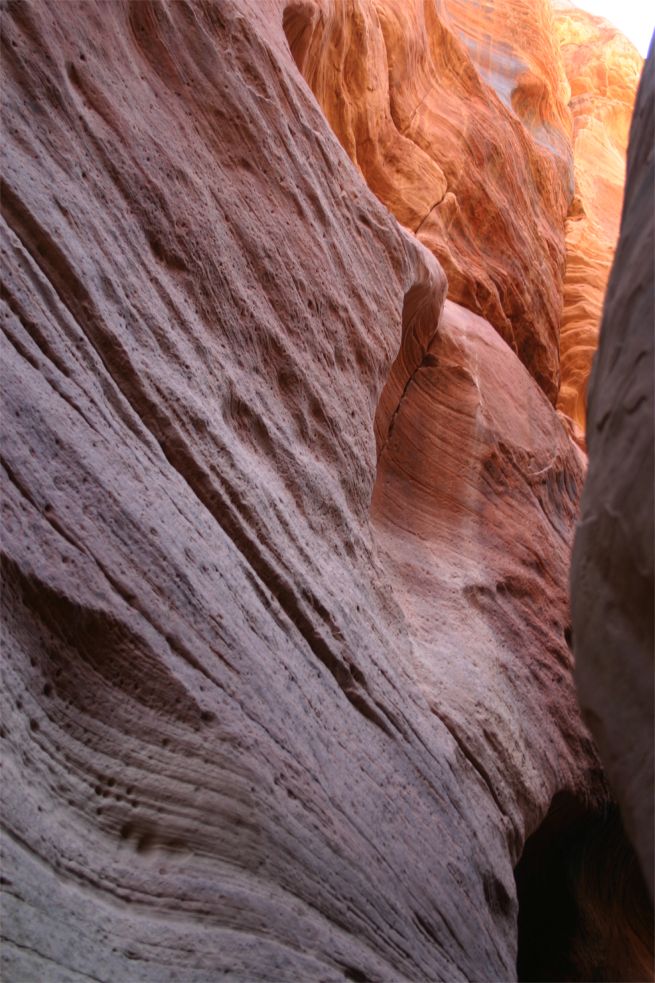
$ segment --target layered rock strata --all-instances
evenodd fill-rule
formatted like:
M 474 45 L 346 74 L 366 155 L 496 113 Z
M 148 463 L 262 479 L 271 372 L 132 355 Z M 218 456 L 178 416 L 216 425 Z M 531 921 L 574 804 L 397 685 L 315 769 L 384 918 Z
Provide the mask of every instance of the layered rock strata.
M 573 187 L 566 82 L 549 27 L 549 6 L 540 0 L 538 27 L 526 28 L 534 17 L 533 0 L 496 4 L 504 35 L 513 35 L 513 49 L 502 36 L 493 38 L 494 55 L 463 30 L 478 22 L 485 38 L 494 16 L 482 4 L 467 12 L 457 3 L 447 3 L 439 15 L 437 5 L 416 0 L 355 0 L 351 3 L 298 0 L 287 5 L 283 22 L 294 57 L 338 138 L 376 195 L 436 256 L 448 276 L 450 298 L 490 321 L 521 359 L 553 403 L 559 386 L 559 323 L 565 250 L 563 227 Z M 509 7 L 524 29 L 517 32 L 506 14 Z
M 568 171 L 480 80 L 464 44 L 428 6 L 401 5 L 418 39 L 412 60 L 394 62 L 394 109 L 371 110 L 373 51 L 394 50 L 392 5 L 336 4 L 317 18 L 315 3 L 252 1 L 16 4 L 3 11 L 4 130 L 2 201 L 3 349 L 5 418 L 3 570 L 4 972 L 10 980 L 322 979 L 516 979 L 518 902 L 513 867 L 559 795 L 590 813 L 608 801 L 596 754 L 577 710 L 569 645 L 566 569 L 583 466 L 552 404 L 557 387 L 557 310 Z M 482 192 L 495 208 L 466 290 L 482 299 L 469 310 L 445 300 L 448 283 L 435 254 L 401 226 L 367 186 L 376 141 L 357 137 L 369 124 L 405 166 L 412 143 L 430 193 L 407 171 L 409 217 L 427 219 L 450 172 L 421 147 L 430 113 L 455 121 L 471 97 L 487 123 L 453 126 L 452 165 L 465 142 L 491 167 Z M 329 120 L 334 126 L 349 107 L 359 170 L 344 151 L 299 70 L 311 63 L 315 44 L 342 60 L 353 91 Z M 457 208 L 468 210 L 469 167 L 456 181 Z M 436 63 L 448 83 L 435 103 L 429 74 Z M 467 264 L 443 259 L 453 284 Z M 416 71 L 423 87 L 403 91 L 402 78 Z M 393 113 L 415 136 L 394 137 Z M 510 193 L 518 203 L 500 222 Z
M 597 344 L 603 302 L 619 230 L 625 175 L 625 163 L 630 123 L 643 60 L 632 44 L 608 23 L 561 1 L 555 12 L 555 26 L 571 91 L 570 107 L 573 119 L 573 148 L 575 164 L 575 192 L 566 225 L 566 272 L 564 280 L 564 300 L 560 332 L 561 378 L 557 407 L 573 421 L 578 439 L 582 440 L 585 429 L 588 378 Z

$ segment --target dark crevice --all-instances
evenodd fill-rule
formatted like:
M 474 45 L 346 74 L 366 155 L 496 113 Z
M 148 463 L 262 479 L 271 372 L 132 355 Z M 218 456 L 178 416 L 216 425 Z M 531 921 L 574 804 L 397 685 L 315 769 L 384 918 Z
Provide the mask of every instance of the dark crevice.
M 355 983 L 371 983 L 370 979 L 365 972 L 355 967 L 348 965 L 342 965 L 343 972 L 346 979 Z
M 427 352 L 421 361 L 409 376 L 402 391 L 400 398 L 392 415 L 390 420 L 386 438 L 380 449 L 378 457 L 380 457 L 392 436 L 397 419 L 406 396 L 419 371 L 423 369 L 433 367 L 437 365 L 437 361 L 436 357 Z
M 447 187 L 442 196 L 430 206 L 414 231 L 414 233 L 417 237 L 425 223 L 432 214 L 435 208 L 438 208 L 443 202 L 449 190 Z
M 436 365 L 437 359 L 430 349 L 437 335 L 443 300 L 434 283 L 416 282 L 406 293 L 403 301 L 401 342 L 398 354 L 391 368 L 379 400 L 375 426 L 378 447 L 377 452 L 378 463 L 391 436 L 404 400 L 418 372 Z M 400 388 L 400 393 L 391 412 L 387 408 L 389 401 L 387 393 Z
M 602 809 L 589 810 L 567 793 L 558 793 L 543 823 L 527 841 L 515 873 L 519 905 L 517 974 L 520 983 L 561 983 L 646 983 L 653 980 L 653 911 L 635 854 L 624 832 L 617 805 L 609 804 Z

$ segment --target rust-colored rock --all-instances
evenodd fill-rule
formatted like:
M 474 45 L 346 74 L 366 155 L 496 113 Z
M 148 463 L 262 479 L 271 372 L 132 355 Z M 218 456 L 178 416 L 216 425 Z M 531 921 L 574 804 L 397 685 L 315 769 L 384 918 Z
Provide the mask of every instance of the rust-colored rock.
M 447 3 L 440 17 L 436 5 L 416 0 L 356 0 L 352 3 L 299 0 L 288 5 L 284 23 L 293 55 L 341 142 L 380 200 L 436 255 L 448 276 L 450 298 L 488 319 L 518 355 L 554 403 L 559 385 L 559 325 L 564 257 L 563 225 L 572 190 L 572 166 L 568 136 L 567 91 L 545 0 L 536 5 L 540 15 L 535 22 L 533 0 L 477 6 Z M 462 29 L 479 13 L 476 38 L 502 23 L 494 56 Z M 506 14 L 510 7 L 523 29 L 521 34 Z M 518 68 L 516 78 L 507 76 L 509 63 Z M 512 35 L 514 47 L 507 50 L 506 37 Z M 497 84 L 502 99 L 490 85 Z
M 652 44 L 640 87 L 630 137 L 626 194 L 619 243 L 609 283 L 598 350 L 590 385 L 588 438 L 589 463 L 571 573 L 577 678 L 581 701 L 622 807 L 625 823 L 637 848 L 645 876 L 653 893 L 653 768 L 654 553 L 654 379 L 653 336 L 655 321 L 655 240 L 653 199 L 655 184 L 653 137 L 655 130 L 655 55 Z
M 571 120 L 568 106 L 570 91 L 560 52 L 560 42 L 555 30 L 550 0 L 493 0 L 489 2 L 472 4 L 464 0 L 446 0 L 445 7 L 449 19 L 464 42 L 483 81 L 495 91 L 505 106 L 513 112 L 539 144 L 551 154 L 560 157 L 568 166 L 571 156 Z
M 557 406 L 573 421 L 579 440 L 584 435 L 588 378 L 597 344 L 603 300 L 618 234 L 623 194 L 628 133 L 643 60 L 632 44 L 608 23 L 560 0 L 556 10 L 555 25 L 570 86 L 576 190 L 567 222 L 566 244 L 567 252 L 561 332 L 561 385 Z

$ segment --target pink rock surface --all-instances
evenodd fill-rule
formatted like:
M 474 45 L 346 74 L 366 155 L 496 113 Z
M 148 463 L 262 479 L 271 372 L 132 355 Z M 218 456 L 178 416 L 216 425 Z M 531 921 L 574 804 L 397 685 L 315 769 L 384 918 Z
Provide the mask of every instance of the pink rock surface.
M 593 768 L 593 756 L 587 736 L 580 730 L 576 698 L 570 687 L 571 655 L 568 644 L 567 568 L 576 504 L 583 477 L 583 460 L 541 391 L 489 323 L 448 301 L 435 336 L 428 339 L 423 360 L 408 380 L 380 456 L 372 509 L 377 538 L 387 559 L 385 565 L 406 618 L 412 642 L 413 674 L 423 688 L 432 711 L 449 726 L 468 762 L 472 761 L 508 822 L 515 843 L 525 823 L 531 832 L 543 817 L 543 805 L 557 789 L 578 787 L 582 767 Z
M 517 908 L 513 866 L 559 792 L 587 809 L 608 799 L 594 748 L 576 709 L 567 636 L 566 572 L 582 460 L 538 384 L 488 322 L 444 301 L 448 284 L 438 260 L 376 199 L 336 138 L 289 51 L 290 14 L 312 18 L 313 4 L 255 0 L 190 3 L 125 2 L 13 5 L 3 13 L 4 134 L 2 204 L 4 467 L 3 722 L 4 973 L 9 980 L 293 980 L 508 980 L 516 978 Z M 547 278 L 548 329 L 536 329 L 535 350 L 548 353 L 538 378 L 554 380 L 552 280 Z M 546 246 L 549 271 L 561 266 L 561 253 Z

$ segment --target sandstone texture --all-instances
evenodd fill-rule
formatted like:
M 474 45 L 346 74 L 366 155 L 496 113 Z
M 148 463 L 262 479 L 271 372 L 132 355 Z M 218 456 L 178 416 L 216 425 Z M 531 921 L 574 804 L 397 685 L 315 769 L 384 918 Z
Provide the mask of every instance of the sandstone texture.
M 566 573 L 586 461 L 556 409 L 566 216 L 573 189 L 564 78 L 545 5 L 530 27 L 527 4 L 514 4 L 519 31 L 505 25 L 509 4 L 498 7 L 499 54 L 484 49 L 488 8 L 465 28 L 463 4 L 255 0 L 14 3 L 3 9 L 2 311 L 3 465 L 3 974 L 9 981 L 338 980 L 514 981 L 520 949 L 516 865 L 540 830 L 604 814 L 610 793 L 579 709 L 573 679 Z M 558 980 L 633 979 L 607 950 L 589 955 L 570 949 Z M 630 427 L 647 409 L 631 397 L 622 403 Z
M 577 731 L 577 711 L 568 698 L 571 657 L 568 647 L 567 582 L 568 544 L 583 476 L 581 456 L 539 388 L 487 321 L 447 301 L 437 332 L 427 343 L 423 360 L 407 382 L 380 456 L 371 511 L 385 566 L 406 619 L 412 644 L 412 676 L 419 681 L 433 713 L 445 722 L 468 760 L 474 762 L 502 814 L 512 820 L 514 841 L 527 808 L 530 830 L 539 822 L 540 787 L 545 783 L 575 789 L 577 770 L 590 751 L 585 737 Z M 547 745 L 542 730 L 544 716 L 552 728 Z
M 619 230 L 625 174 L 625 162 L 631 118 L 643 60 L 632 44 L 607 22 L 560 1 L 555 12 L 555 27 L 571 92 L 570 107 L 573 119 L 573 147 L 575 166 L 575 192 L 566 225 L 566 272 L 564 280 L 564 302 L 560 329 L 561 378 L 557 407 L 573 421 L 579 441 L 585 430 L 587 386 L 592 360 L 598 344 L 598 333 L 606 287 Z
M 640 86 L 631 133 L 625 201 L 618 247 L 608 287 L 598 352 L 590 383 L 588 440 L 589 468 L 582 504 L 571 573 L 577 682 L 585 715 L 593 732 L 622 807 L 625 823 L 636 845 L 645 876 L 653 893 L 653 680 L 654 634 L 653 630 L 654 580 L 654 381 L 653 338 L 655 322 L 655 246 L 653 197 L 655 192 L 655 56 L 652 45 Z
M 643 59 L 631 43 L 605 21 L 560 1 L 500 0 L 484 3 L 444 0 L 442 7 L 417 0 L 355 0 L 348 4 L 321 0 L 296 0 L 286 7 L 285 27 L 294 56 L 342 144 L 378 197 L 434 253 L 448 275 L 448 297 L 490 321 L 569 421 L 578 442 L 584 446 L 586 389 L 620 217 L 628 130 Z
M 294 57 L 341 143 L 377 196 L 438 258 L 448 277 L 450 298 L 490 321 L 521 359 L 553 403 L 559 386 L 559 323 L 565 252 L 563 225 L 572 192 L 573 181 L 566 80 L 554 45 L 550 9 L 545 0 L 521 0 L 489 5 L 446 2 L 441 17 L 436 4 L 415 0 L 353 0 L 347 3 L 299 0 L 287 6 L 284 25 Z M 489 38 L 499 22 L 503 25 L 490 50 Z M 512 35 L 514 47 L 508 47 L 506 37 Z

